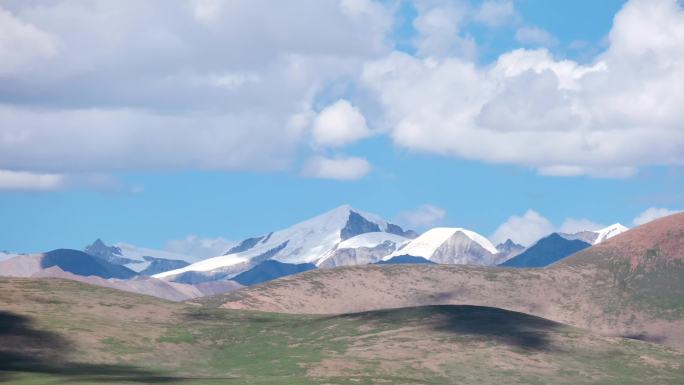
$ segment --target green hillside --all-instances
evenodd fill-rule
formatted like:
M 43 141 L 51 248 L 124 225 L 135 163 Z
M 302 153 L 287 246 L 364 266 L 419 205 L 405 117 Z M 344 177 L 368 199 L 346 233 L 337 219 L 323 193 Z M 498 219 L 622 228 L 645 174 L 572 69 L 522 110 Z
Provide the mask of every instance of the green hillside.
M 0 289 L 0 382 L 11 384 L 141 384 L 145 383 L 194 384 L 532 384 L 684 384 L 684 354 L 664 347 L 640 341 L 600 336 L 540 318 L 493 308 L 469 306 L 436 306 L 378 311 L 336 316 L 290 315 L 210 308 L 192 304 L 179 304 L 63 280 L 1 279 Z

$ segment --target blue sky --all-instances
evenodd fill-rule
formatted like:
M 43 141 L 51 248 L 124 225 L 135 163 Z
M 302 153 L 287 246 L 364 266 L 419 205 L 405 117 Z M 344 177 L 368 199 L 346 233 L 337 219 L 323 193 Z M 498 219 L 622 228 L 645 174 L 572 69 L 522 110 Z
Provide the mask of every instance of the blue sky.
M 612 24 L 625 1 L 414 1 L 373 3 L 367 0 L 292 4 L 293 10 L 271 10 L 259 1 L 229 7 L 216 1 L 177 2 L 162 11 L 116 4 L 121 20 L 101 20 L 108 2 L 81 11 L 80 2 L 64 0 L 39 10 L 30 2 L 0 1 L 0 22 L 13 30 L 13 39 L 35 49 L 20 53 L 0 50 L 0 56 L 14 55 L 0 73 L 0 250 L 31 252 L 63 247 L 80 248 L 99 236 L 109 243 L 121 241 L 159 249 L 191 235 L 208 239 L 235 240 L 281 228 L 346 203 L 420 230 L 437 225 L 468 227 L 487 236 L 532 239 L 544 231 L 622 223 L 629 226 L 648 209 L 648 217 L 684 208 L 684 117 L 668 102 L 661 103 L 656 119 L 617 98 L 640 88 L 638 106 L 675 97 L 677 91 L 649 86 L 662 81 L 677 84 L 682 74 L 684 41 L 673 35 L 671 45 L 648 47 L 656 40 L 632 41 L 631 29 L 652 28 L 684 20 L 684 12 L 676 1 L 658 0 L 656 9 L 642 0 L 629 3 L 619 25 Z M 656 48 L 652 56 L 674 64 L 677 69 L 663 74 L 640 52 Z M 499 227 L 517 215 L 530 225 L 505 234 Z M 92 42 L 76 32 L 95 26 L 102 35 Z M 128 31 L 144 30 L 150 41 L 125 40 Z M 292 20 L 299 6 L 308 8 L 313 20 Z M 141 24 L 135 13 L 156 15 L 152 25 Z M 248 20 L 245 26 L 233 26 L 231 16 Z M 83 25 L 66 25 L 77 14 Z M 619 88 L 623 77 L 635 88 Z M 516 70 L 523 61 L 533 69 Z M 645 65 L 653 71 L 636 71 Z

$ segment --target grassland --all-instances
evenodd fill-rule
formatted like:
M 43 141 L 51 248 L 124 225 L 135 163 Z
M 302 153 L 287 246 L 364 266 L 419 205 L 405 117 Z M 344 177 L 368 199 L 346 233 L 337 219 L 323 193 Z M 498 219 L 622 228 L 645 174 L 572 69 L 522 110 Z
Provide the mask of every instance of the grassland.
M 198 384 L 544 384 L 684 384 L 684 355 L 676 350 L 636 340 L 605 337 L 529 315 L 494 308 L 471 306 L 433 306 L 368 312 L 334 316 L 294 315 L 223 309 L 195 304 L 175 303 L 64 280 L 0 279 L 0 382 L 11 384 L 139 384 L 143 383 Z

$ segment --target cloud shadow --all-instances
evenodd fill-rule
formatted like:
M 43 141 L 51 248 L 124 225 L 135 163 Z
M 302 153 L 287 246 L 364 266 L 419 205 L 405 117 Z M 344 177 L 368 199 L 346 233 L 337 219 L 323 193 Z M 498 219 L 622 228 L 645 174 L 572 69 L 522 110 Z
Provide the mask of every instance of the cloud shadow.
M 29 317 L 6 311 L 0 311 L 0 378 L 0 382 L 6 382 L 13 381 L 16 374 L 21 373 L 51 374 L 66 378 L 67 383 L 88 381 L 97 382 L 105 382 L 171 383 L 184 380 L 179 378 L 161 375 L 154 372 L 127 365 L 93 364 L 71 362 L 67 358 L 74 348 L 72 342 L 57 333 L 37 329 Z
M 564 325 L 542 318 L 522 313 L 491 307 L 464 305 L 433 305 L 429 306 L 389 309 L 324 317 L 320 320 L 348 319 L 368 322 L 380 328 L 387 327 L 402 327 L 412 325 L 426 327 L 436 331 L 452 333 L 459 336 L 468 337 L 474 337 L 484 340 L 508 345 L 512 347 L 533 351 L 546 351 L 557 350 L 551 343 L 549 334 L 562 328 Z

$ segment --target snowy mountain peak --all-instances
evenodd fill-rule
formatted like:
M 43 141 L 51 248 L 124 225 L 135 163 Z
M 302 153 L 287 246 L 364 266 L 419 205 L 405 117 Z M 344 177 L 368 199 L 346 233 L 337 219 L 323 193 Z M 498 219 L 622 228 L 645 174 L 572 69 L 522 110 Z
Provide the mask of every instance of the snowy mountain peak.
M 89 247 L 98 248 L 102 248 L 106 247 L 106 245 L 102 240 L 101 238 L 97 238 Z
M 512 241 L 511 239 L 507 239 L 506 241 L 496 246 L 496 248 L 499 254 L 506 257 L 506 258 L 510 258 L 524 251 L 525 247 Z
M 508 250 L 512 248 L 523 247 L 523 246 L 516 243 L 509 238 L 505 241 L 506 242 L 501 243 L 496 246 L 497 250 L 501 251 L 502 250 Z
M 383 258 L 383 260 L 389 260 L 397 256 L 407 255 L 424 258 L 433 262 L 441 263 L 462 264 L 493 265 L 498 261 L 497 257 L 498 251 L 494 245 L 485 237 L 473 231 L 462 228 L 452 228 L 440 227 L 429 230 L 407 244 L 402 248 Z
M 111 263 L 124 265 L 131 263 L 135 261 L 134 259 L 123 257 L 121 249 L 115 246 L 108 246 L 98 237 L 92 244 L 85 247 L 83 251 L 88 254 L 102 259 L 106 261 Z
M 361 234 L 382 232 L 394 234 L 403 237 L 412 236 L 413 232 L 405 231 L 400 227 L 389 222 L 376 215 L 357 210 L 348 205 L 342 205 L 310 219 L 297 223 L 290 227 L 276 231 L 257 237 L 245 239 L 237 246 L 229 250 L 227 254 L 201 261 L 181 269 L 167 272 L 156 276 L 160 278 L 172 277 L 187 273 L 196 277 L 196 273 L 215 276 L 220 273 L 226 277 L 230 277 L 266 260 L 272 259 L 280 262 L 294 264 L 315 263 L 335 249 L 342 242 L 353 238 Z
M 138 247 L 127 243 L 120 242 L 112 246 L 108 246 L 105 242 L 98 238 L 92 244 L 85 247 L 83 251 L 87 254 L 117 265 L 122 265 L 137 272 L 148 274 L 153 274 L 165 269 L 169 270 L 186 265 L 191 262 L 197 259 L 190 256 L 182 255 L 162 250 L 151 249 Z
M 461 228 L 458 228 L 455 230 L 463 233 L 491 253 L 495 255 L 498 251 L 494 245 L 485 237 L 473 231 Z
M 337 249 L 355 248 L 364 247 L 374 247 L 386 241 L 390 241 L 400 245 L 407 243 L 410 239 L 395 234 L 384 232 L 369 232 L 344 240 L 337 245 Z
M 594 242 L 594 244 L 600 243 L 630 229 L 620 223 L 616 223 L 612 225 L 596 231 L 594 232 L 598 234 Z
M 402 236 L 386 232 L 370 232 L 358 235 L 340 242 L 336 247 L 325 254 L 317 261 L 316 265 L 323 268 L 340 266 L 369 264 L 378 262 L 384 257 L 406 244 L 410 239 Z

